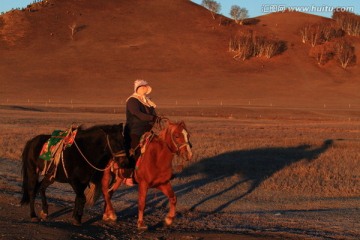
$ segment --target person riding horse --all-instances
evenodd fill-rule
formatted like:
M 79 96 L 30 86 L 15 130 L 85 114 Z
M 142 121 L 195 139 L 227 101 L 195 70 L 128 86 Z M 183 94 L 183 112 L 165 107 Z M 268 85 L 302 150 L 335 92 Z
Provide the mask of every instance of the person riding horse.
M 125 180 L 124 182 L 128 185 L 133 186 L 132 175 L 133 170 L 135 167 L 136 161 L 139 157 L 141 153 L 140 151 L 139 144 L 142 135 L 146 132 L 150 131 L 155 123 L 159 117 L 157 115 L 155 110 L 156 104 L 148 98 L 148 96 L 152 90 L 147 81 L 140 79 L 134 80 L 134 92 L 126 101 L 126 123 L 124 133 L 125 147 L 128 155 L 129 163 L 126 167 L 124 173 Z

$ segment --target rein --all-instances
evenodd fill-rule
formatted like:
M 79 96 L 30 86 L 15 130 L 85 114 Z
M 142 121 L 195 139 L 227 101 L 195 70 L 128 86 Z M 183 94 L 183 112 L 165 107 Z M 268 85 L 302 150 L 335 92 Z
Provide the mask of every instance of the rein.
M 183 147 L 190 146 L 190 145 L 189 141 L 187 141 L 182 144 L 177 144 L 174 139 L 173 134 L 175 130 L 173 128 L 170 132 L 171 143 L 173 144 L 176 150 L 174 151 L 170 144 L 164 139 L 160 138 L 166 145 L 171 152 L 176 154 L 179 155 L 180 151 Z M 161 121 L 164 120 L 169 121 L 169 119 L 164 117 L 165 118 L 158 118 L 154 124 L 150 132 L 151 132 L 152 136 L 151 139 L 152 139 L 154 135 L 159 136 L 161 131 L 168 131 L 166 130 L 170 127 L 167 126 L 165 129 L 164 125 L 163 127 Z M 134 151 L 140 147 L 140 144 L 138 144 L 134 150 Z
M 125 157 L 126 155 L 125 151 L 123 150 L 120 151 L 115 153 L 113 151 L 110 143 L 109 136 L 110 135 L 106 134 L 107 144 L 109 148 L 110 152 L 111 153 L 113 158 L 118 157 Z
M 74 138 L 74 143 L 77 149 L 86 162 L 94 169 L 98 171 L 105 171 L 111 167 L 111 164 L 103 169 L 98 168 L 91 163 L 85 156 L 79 147 Z M 106 135 L 107 143 L 107 147 L 108 145 L 111 154 L 113 158 L 118 157 L 122 157 L 126 156 L 125 151 L 123 150 L 116 153 L 114 153 L 110 144 L 109 135 L 104 132 Z

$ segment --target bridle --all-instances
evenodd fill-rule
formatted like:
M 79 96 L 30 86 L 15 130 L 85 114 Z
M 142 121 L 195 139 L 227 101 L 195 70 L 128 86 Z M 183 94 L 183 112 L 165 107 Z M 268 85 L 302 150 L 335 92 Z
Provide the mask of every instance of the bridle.
M 170 145 L 165 139 L 165 137 L 161 140 L 164 141 L 169 149 L 172 153 L 176 153 L 178 155 L 180 154 L 180 150 L 184 147 L 189 146 L 189 148 L 193 147 L 191 145 L 186 135 L 186 138 L 184 133 L 184 136 L 186 140 L 185 142 L 181 144 L 177 144 L 175 140 L 173 135 L 174 135 L 175 128 L 173 128 L 170 130 L 170 135 L 171 141 Z M 162 121 L 170 122 L 168 118 L 164 117 L 160 118 L 158 118 L 153 126 L 152 131 L 151 129 L 152 134 L 160 135 L 159 133 L 155 133 L 157 132 L 168 131 L 169 125 L 165 127 L 162 125 Z M 185 128 L 182 130 L 187 132 Z M 175 151 L 173 150 L 175 147 Z M 172 143 L 173 147 L 171 145 Z
M 172 129 L 170 132 L 171 139 L 172 143 L 175 147 L 175 149 L 176 149 L 174 153 L 176 153 L 178 155 L 180 154 L 180 150 L 184 147 L 189 146 L 190 149 L 191 147 L 191 145 L 187 138 L 185 142 L 181 144 L 177 144 L 174 139 L 173 132 L 174 134 L 175 129 Z M 184 129 L 182 130 L 186 132 L 186 130 Z M 170 146 L 169 148 L 171 149 Z
M 121 150 L 117 152 L 114 153 L 113 149 L 112 148 L 110 142 L 108 133 L 107 135 L 106 133 L 107 145 L 109 149 L 113 159 L 115 159 L 117 157 L 125 157 L 126 155 L 126 154 L 125 150 Z

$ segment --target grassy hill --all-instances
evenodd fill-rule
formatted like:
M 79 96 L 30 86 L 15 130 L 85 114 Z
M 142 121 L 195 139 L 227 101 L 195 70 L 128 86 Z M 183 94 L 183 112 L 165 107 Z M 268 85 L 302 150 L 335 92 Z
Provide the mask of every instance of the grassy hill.
M 64 0 L 60 1 L 50 0 L 45 3 L 37 3 L 21 11 L 12 11 L 0 16 L 0 85 L 0 102 L 22 102 L 31 101 L 74 102 L 102 104 L 118 104 L 125 100 L 132 91 L 133 81 L 137 78 L 144 78 L 154 86 L 153 99 L 160 104 L 195 104 L 199 101 L 203 104 L 219 104 L 220 100 L 225 105 L 246 104 L 250 101 L 255 104 L 264 105 L 272 104 L 280 106 L 318 106 L 335 104 L 340 106 L 359 103 L 360 98 L 359 75 L 359 67 L 355 66 L 344 70 L 333 61 L 320 68 L 309 55 L 310 46 L 302 44 L 299 30 L 304 24 L 332 20 L 312 15 L 294 12 L 276 13 L 259 17 L 256 24 L 241 26 L 234 23 L 220 24 L 220 15 L 214 21 L 206 9 L 187 0 L 159 0 L 147 1 L 143 0 L 123 1 L 116 0 L 100 1 Z M 287 50 L 282 54 L 269 59 L 255 58 L 245 61 L 234 61 L 232 52 L 228 52 L 229 39 L 240 32 L 250 30 L 265 36 L 279 39 L 286 42 Z M 353 40 L 359 57 L 360 41 L 354 38 Z M 72 37 L 70 27 L 75 23 L 77 31 Z

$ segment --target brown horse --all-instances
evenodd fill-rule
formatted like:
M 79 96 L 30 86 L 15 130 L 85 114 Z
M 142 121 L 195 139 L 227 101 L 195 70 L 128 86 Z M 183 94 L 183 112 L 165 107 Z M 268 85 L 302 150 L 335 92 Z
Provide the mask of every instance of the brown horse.
M 146 196 L 149 188 L 156 188 L 163 192 L 168 197 L 170 205 L 170 209 L 165 221 L 166 225 L 171 225 L 176 213 L 176 204 L 177 200 L 171 185 L 170 180 L 172 176 L 172 160 L 175 154 L 179 155 L 186 160 L 190 160 L 192 157 L 191 144 L 189 140 L 189 134 L 183 121 L 178 123 L 173 123 L 167 120 L 163 121 L 163 126 L 158 135 L 153 134 L 150 139 L 151 139 L 147 145 L 145 150 L 139 158 L 135 172 L 135 179 L 138 184 L 138 220 L 137 225 L 138 229 L 147 229 L 147 227 L 144 223 L 144 213 Z M 115 190 L 121 185 L 123 178 L 117 163 L 109 163 L 114 165 L 112 173 L 110 169 L 104 172 L 104 175 L 102 181 L 102 190 L 105 202 L 105 206 L 103 219 L 115 221 L 117 217 L 111 203 L 111 197 Z M 109 189 L 109 184 L 114 176 L 114 172 L 116 176 L 114 184 Z

